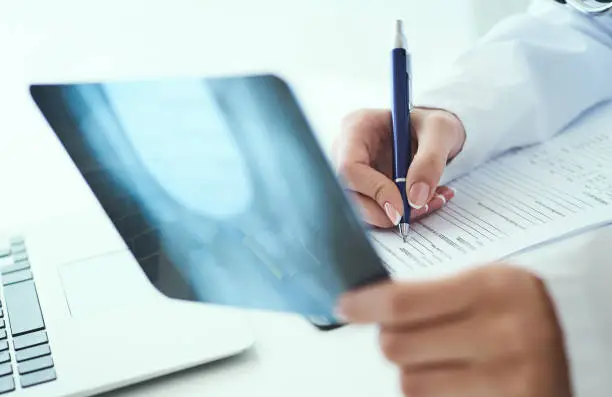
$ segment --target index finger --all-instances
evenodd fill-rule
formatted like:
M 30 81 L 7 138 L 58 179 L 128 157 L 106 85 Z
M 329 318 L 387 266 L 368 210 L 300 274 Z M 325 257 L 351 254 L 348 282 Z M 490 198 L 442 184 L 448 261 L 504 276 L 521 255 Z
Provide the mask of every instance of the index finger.
M 435 281 L 415 282 L 386 282 L 377 284 L 346 293 L 338 302 L 337 313 L 339 318 L 352 323 L 376 323 L 393 326 L 409 326 L 460 315 L 470 310 L 476 302 L 476 294 L 477 288 L 471 283 L 469 278 L 456 276 Z

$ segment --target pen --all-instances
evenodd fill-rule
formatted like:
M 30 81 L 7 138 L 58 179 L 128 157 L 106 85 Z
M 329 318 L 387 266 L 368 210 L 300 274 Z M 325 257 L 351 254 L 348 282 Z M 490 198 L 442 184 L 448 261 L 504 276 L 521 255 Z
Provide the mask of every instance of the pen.
M 392 90 L 393 94 L 392 113 L 393 147 L 393 179 L 399 189 L 403 203 L 404 213 L 398 226 L 400 234 L 404 242 L 407 242 L 410 220 L 410 208 L 407 196 L 406 178 L 408 169 L 412 160 L 410 112 L 411 106 L 411 62 L 403 29 L 403 22 L 399 19 L 396 23 L 395 44 L 392 54 Z

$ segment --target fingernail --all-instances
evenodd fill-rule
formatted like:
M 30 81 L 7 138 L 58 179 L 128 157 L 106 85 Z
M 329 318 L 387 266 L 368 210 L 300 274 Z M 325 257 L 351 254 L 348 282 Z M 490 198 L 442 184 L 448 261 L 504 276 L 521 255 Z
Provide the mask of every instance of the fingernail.
M 344 313 L 341 307 L 339 306 L 337 306 L 334 311 L 334 315 L 338 321 L 339 320 L 340 322 L 347 323 L 348 321 L 347 317 Z
M 338 299 L 334 308 L 334 315 L 339 321 L 344 322 L 348 322 L 347 316 L 345 310 L 345 304 L 347 297 L 347 295 L 343 295 Z
M 430 191 L 430 187 L 426 183 L 422 182 L 415 183 L 410 189 L 408 199 L 409 203 L 413 208 L 418 209 L 422 208 L 427 202 L 429 197 Z
M 429 204 L 427 204 L 420 209 L 413 212 L 415 219 L 415 220 L 423 216 L 427 215 L 430 211 L 430 209 Z
M 450 188 L 449 188 L 443 192 L 442 193 L 442 194 L 447 202 L 454 198 L 456 194 L 456 192 L 454 189 Z
M 445 205 L 447 202 L 447 200 L 445 196 L 441 194 L 437 194 L 439 195 L 435 195 L 442 200 L 443 205 Z
M 386 214 L 392 223 L 396 226 L 400 223 L 401 219 L 401 214 L 388 202 L 384 203 L 384 207 Z

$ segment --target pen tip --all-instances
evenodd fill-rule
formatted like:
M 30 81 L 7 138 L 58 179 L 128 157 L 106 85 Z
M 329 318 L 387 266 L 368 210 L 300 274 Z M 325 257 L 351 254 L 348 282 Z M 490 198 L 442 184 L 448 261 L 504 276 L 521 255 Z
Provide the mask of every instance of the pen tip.
M 409 224 L 405 223 L 401 223 L 398 225 L 400 234 L 404 242 L 407 242 L 409 231 Z

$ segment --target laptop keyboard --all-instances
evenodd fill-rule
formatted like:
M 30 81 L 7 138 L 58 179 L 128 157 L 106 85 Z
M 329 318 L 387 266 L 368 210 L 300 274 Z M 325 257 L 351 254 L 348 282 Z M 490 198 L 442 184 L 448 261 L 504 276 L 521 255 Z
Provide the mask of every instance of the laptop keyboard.
M 10 240 L 9 248 L 0 248 L 0 272 L 2 276 L 2 283 L 0 305 L 0 395 L 15 391 L 18 385 L 23 389 L 56 380 L 57 377 L 43 317 L 37 294 L 34 277 L 31 270 L 25 242 L 22 238 L 16 237 Z

